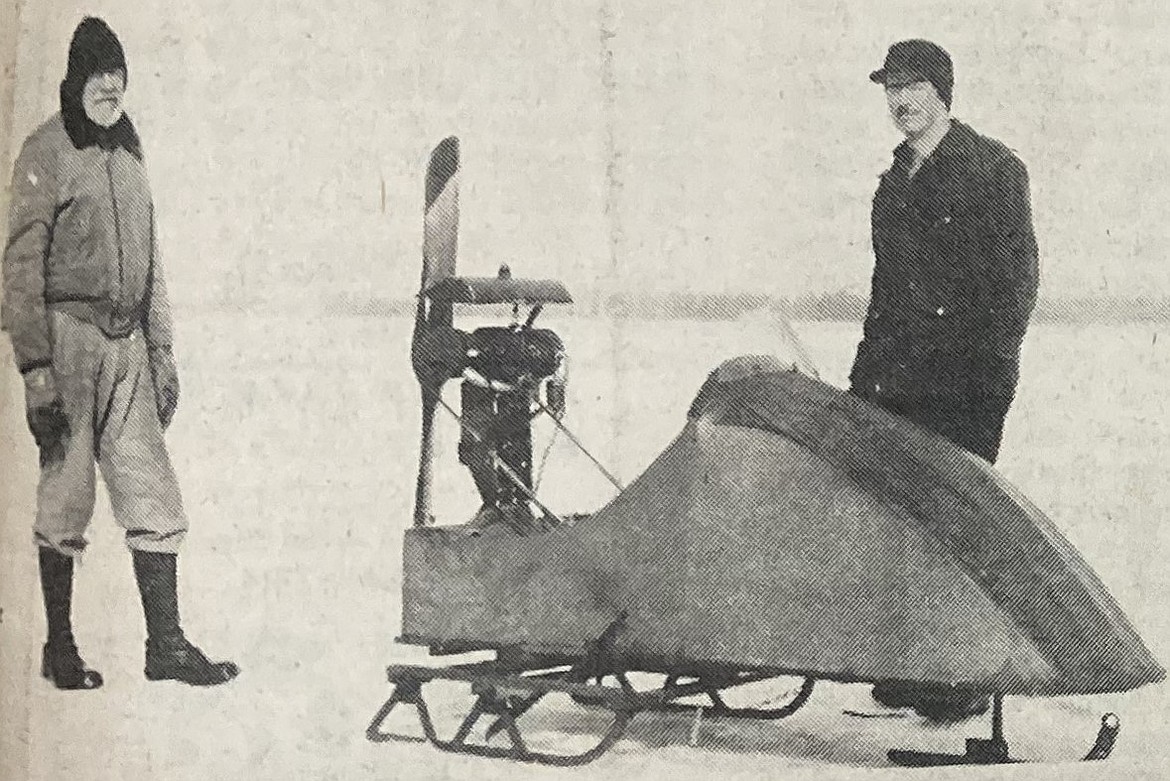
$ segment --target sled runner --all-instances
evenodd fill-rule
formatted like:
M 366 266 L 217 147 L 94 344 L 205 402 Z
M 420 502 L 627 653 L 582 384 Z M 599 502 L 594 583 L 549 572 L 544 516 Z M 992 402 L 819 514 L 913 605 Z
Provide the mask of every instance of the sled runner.
M 560 515 L 536 501 L 524 460 L 507 450 L 523 434 L 514 417 L 503 435 L 490 415 L 478 423 L 441 400 L 442 383 L 467 374 L 467 356 L 489 353 L 499 336 L 501 374 L 477 375 L 489 392 L 505 395 L 553 376 L 555 335 L 539 336 L 532 325 L 543 304 L 570 300 L 557 282 L 456 278 L 454 256 L 424 272 L 412 355 L 424 402 L 422 458 L 414 526 L 404 536 L 402 643 L 427 647 L 433 656 L 494 651 L 495 660 L 445 666 L 391 665 L 386 672 L 393 691 L 368 728 L 370 740 L 392 740 L 383 723 L 399 705 L 416 708 L 425 739 L 443 751 L 560 765 L 588 763 L 610 748 L 639 713 L 684 710 L 700 716 L 773 720 L 791 716 L 809 699 L 816 681 L 931 684 L 992 695 L 991 737 L 969 740 L 963 755 L 890 750 L 889 761 L 905 765 L 1013 763 L 1003 732 L 1003 697 L 1114 693 L 1163 680 L 1166 675 L 1095 574 L 1049 519 L 983 461 L 930 433 L 767 356 L 733 359 L 716 368 L 696 395 L 678 437 L 630 484 L 590 514 Z M 439 406 L 447 407 L 483 459 L 520 514 L 487 505 L 489 524 L 435 525 L 429 506 L 430 421 Z M 530 750 L 520 728 L 522 716 L 550 696 L 608 715 L 595 746 L 575 755 Z M 451 328 L 452 304 L 509 303 L 534 307 L 526 321 L 476 339 Z M 440 682 L 469 685 L 476 701 L 453 732 L 437 728 L 423 691 Z M 454 201 L 458 182 L 458 144 L 449 139 L 437 149 L 427 179 L 443 178 L 442 196 Z M 727 704 L 736 688 L 770 680 L 786 693 L 779 701 L 743 706 Z M 1107 713 L 1086 759 L 1105 759 L 1112 750 L 1120 720 Z M 456 242 L 433 224 L 428 207 L 424 258 L 438 258 Z M 526 355 L 538 366 L 518 386 Z M 447 230 L 457 230 L 449 209 L 441 213 Z M 650 674 L 661 684 L 637 687 Z M 486 716 L 482 742 L 472 739 Z

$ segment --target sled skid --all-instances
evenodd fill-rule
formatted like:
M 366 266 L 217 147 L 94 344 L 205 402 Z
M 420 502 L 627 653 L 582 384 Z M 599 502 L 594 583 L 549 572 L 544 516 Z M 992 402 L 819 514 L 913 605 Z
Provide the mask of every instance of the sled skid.
M 772 708 L 753 708 L 728 706 L 722 697 L 720 692 L 734 687 L 781 677 L 780 673 L 769 671 L 750 671 L 731 676 L 698 677 L 686 683 L 678 683 L 680 676 L 670 675 L 661 689 L 646 693 L 651 699 L 648 709 L 660 712 L 694 713 L 699 709 L 705 717 L 739 719 L 768 720 L 778 720 L 793 714 L 807 702 L 813 690 L 816 679 L 804 676 L 799 689 L 784 706 Z M 703 694 L 710 700 L 710 705 L 701 705 L 681 703 L 675 700 Z M 624 672 L 611 673 L 625 691 L 636 694 Z M 581 704 L 588 704 L 583 699 L 573 698 Z
M 891 750 L 888 755 L 892 763 L 909 767 L 929 767 L 933 766 L 1001 764 L 1018 763 L 1022 761 L 1010 757 L 1007 742 L 987 739 L 968 738 L 966 744 L 966 753 L 960 754 L 921 752 L 906 750 Z
M 702 678 L 687 684 L 678 684 L 676 679 L 668 679 L 664 691 L 670 699 L 661 703 L 656 709 L 668 712 L 684 712 L 693 713 L 700 709 L 705 717 L 762 720 L 778 720 L 793 714 L 803 706 L 812 694 L 815 682 L 814 677 L 805 677 L 798 692 L 783 706 L 772 708 L 750 708 L 728 706 L 719 693 L 725 689 L 779 677 L 771 672 L 752 672 L 742 674 L 731 679 L 713 680 Z M 669 700 L 704 693 L 712 703 L 707 706 L 693 706 Z
M 393 665 L 387 668 L 387 677 L 395 690 L 377 712 L 367 730 L 367 738 L 373 742 L 396 740 L 419 742 L 425 740 L 441 750 L 478 756 L 561 766 L 583 765 L 601 756 L 618 741 L 633 718 L 642 711 L 694 712 L 697 708 L 713 717 L 777 719 L 798 711 L 811 694 L 814 679 L 805 677 L 797 694 L 783 707 L 764 709 L 727 707 L 718 693 L 723 689 L 782 676 L 774 671 L 726 672 L 679 684 L 677 675 L 669 675 L 663 687 L 639 692 L 629 682 L 625 670 L 598 667 L 596 658 L 577 659 L 576 663 L 530 657 L 531 668 L 516 664 L 524 657 L 502 653 L 504 659 L 444 667 L 413 665 Z M 562 693 L 581 706 L 608 710 L 613 719 L 592 748 L 577 754 L 554 754 L 529 750 L 517 720 L 548 694 Z M 449 741 L 438 735 L 423 695 L 425 684 L 437 680 L 467 683 L 476 700 Z M 415 706 L 425 738 L 394 734 L 383 730 L 384 721 L 399 703 Z M 492 717 L 481 743 L 469 742 L 473 729 L 483 716 Z M 674 702 L 680 698 L 706 694 L 713 703 L 708 706 L 693 706 Z M 486 745 L 500 733 L 508 735 L 509 746 Z M 618 686 L 601 684 L 607 675 L 617 679 Z
M 896 749 L 888 751 L 888 757 L 893 764 L 909 767 L 923 767 L 961 765 L 980 765 L 1021 763 L 1027 761 L 1010 757 L 1009 747 L 1003 736 L 1002 725 L 1002 694 L 996 694 L 994 700 L 992 735 L 991 739 L 967 738 L 965 754 L 935 753 Z M 1119 718 L 1111 712 L 1103 716 L 1095 742 L 1082 761 L 1105 760 L 1112 751 L 1120 726 Z

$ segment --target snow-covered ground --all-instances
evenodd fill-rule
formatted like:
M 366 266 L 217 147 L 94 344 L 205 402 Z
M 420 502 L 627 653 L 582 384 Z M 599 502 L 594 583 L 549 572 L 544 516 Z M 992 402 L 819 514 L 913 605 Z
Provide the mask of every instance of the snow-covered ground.
M 145 681 L 141 673 L 143 625 L 129 559 L 102 494 L 88 552 L 77 576 L 76 630 L 87 660 L 106 674 L 106 688 L 92 693 L 58 693 L 37 675 L 43 619 L 29 532 L 34 496 L 34 453 L 23 425 L 14 373 L 6 371 L 1 441 L 14 442 L 4 463 L 4 521 L 0 531 L 0 777 L 7 779 L 315 779 L 600 777 L 855 778 L 913 777 L 884 761 L 890 746 L 959 751 L 964 737 L 986 733 L 984 719 L 940 730 L 913 718 L 864 720 L 841 715 L 844 708 L 872 709 L 865 686 L 819 685 L 805 709 L 780 723 L 703 721 L 693 745 L 688 715 L 640 716 L 612 752 L 583 770 L 559 770 L 447 755 L 420 744 L 370 744 L 363 735 L 370 716 L 389 692 L 383 673 L 387 663 L 424 660 L 423 650 L 398 645 L 401 536 L 409 521 L 417 452 L 417 390 L 407 364 L 408 321 L 398 319 L 178 313 L 184 401 L 169 437 L 193 526 L 181 562 L 181 602 L 188 631 L 208 652 L 237 660 L 244 671 L 232 685 L 208 691 Z M 1163 384 L 1170 371 L 1166 326 L 1036 326 L 1027 345 L 1020 398 L 1009 419 L 1001 470 L 1052 516 L 1101 576 L 1161 661 L 1170 660 L 1170 627 L 1167 623 L 1170 494 L 1162 455 L 1170 450 L 1170 422 Z M 633 478 L 681 427 L 687 405 L 709 368 L 730 355 L 771 350 L 777 337 L 766 316 L 733 323 L 564 321 L 562 330 L 574 356 L 569 423 L 622 478 Z M 1102 712 L 1114 710 L 1124 723 L 1113 759 L 1106 765 L 1052 765 L 918 773 L 929 778 L 1161 778 L 1170 755 L 1166 689 L 1163 685 L 1124 695 L 1006 703 L 1007 729 L 1015 754 L 1056 763 L 1085 753 Z M 562 437 L 553 443 L 542 486 L 553 509 L 589 509 L 609 497 L 609 484 Z M 855 324 L 796 324 L 828 382 L 843 384 L 858 330 Z M 460 522 L 473 505 L 471 481 L 454 460 L 454 426 L 442 421 L 436 491 L 441 519 Z M 534 741 L 565 745 L 594 721 L 565 705 L 531 717 Z M 462 701 L 440 696 L 434 708 L 449 723 Z

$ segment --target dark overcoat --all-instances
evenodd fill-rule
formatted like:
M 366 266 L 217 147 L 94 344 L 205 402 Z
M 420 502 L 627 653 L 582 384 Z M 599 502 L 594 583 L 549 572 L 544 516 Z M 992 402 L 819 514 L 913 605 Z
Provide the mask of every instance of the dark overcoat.
M 905 142 L 895 150 L 893 165 L 883 174 L 872 204 L 872 238 L 875 260 L 870 301 L 861 342 L 850 376 L 854 392 L 871 399 L 995 399 L 1011 401 L 1018 380 L 1020 347 L 1035 303 L 1039 278 L 1037 245 L 1032 224 L 1028 176 L 1024 163 L 1002 143 L 979 134 L 954 119 L 949 130 L 912 178 L 908 174 L 913 152 Z

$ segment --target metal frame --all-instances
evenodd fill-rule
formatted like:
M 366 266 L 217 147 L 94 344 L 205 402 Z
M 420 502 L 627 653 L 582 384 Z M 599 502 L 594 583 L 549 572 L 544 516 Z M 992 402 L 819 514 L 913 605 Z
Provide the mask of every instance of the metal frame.
M 795 696 L 782 707 L 763 709 L 727 707 L 719 692 L 740 685 L 786 676 L 772 671 L 724 672 L 713 677 L 702 675 L 682 684 L 679 675 L 669 675 L 661 688 L 637 692 L 628 680 L 628 673 L 639 670 L 598 666 L 598 657 L 586 658 L 569 667 L 549 658 L 543 664 L 535 657 L 528 663 L 536 666 L 518 668 L 498 660 L 438 668 L 418 665 L 393 665 L 387 668 L 387 679 L 394 687 L 391 695 L 377 711 L 366 731 L 367 738 L 374 742 L 400 741 L 428 742 L 443 751 L 486 757 L 559 766 L 585 765 L 603 755 L 621 738 L 630 722 L 639 712 L 694 712 L 715 717 L 779 720 L 796 712 L 810 698 L 815 680 L 807 676 Z M 564 693 L 581 706 L 608 710 L 613 718 L 591 749 L 575 754 L 555 754 L 529 750 L 517 720 L 548 694 Z M 423 693 L 424 685 L 436 680 L 467 683 L 477 698 L 450 740 L 439 736 Z M 384 731 L 383 723 L 400 703 L 414 706 L 423 731 L 423 738 Z M 474 727 L 483 716 L 495 717 L 484 734 L 484 743 L 468 742 Z M 704 693 L 713 703 L 709 706 L 683 704 L 676 700 Z M 487 745 L 500 731 L 508 735 L 510 746 Z M 603 684 L 606 677 L 615 678 L 617 686 Z
M 785 677 L 803 677 L 796 672 L 767 669 L 738 670 L 716 665 L 686 665 L 671 673 L 656 663 L 632 662 L 627 666 L 613 652 L 612 641 L 617 631 L 608 630 L 583 656 L 569 657 L 530 653 L 518 648 L 498 649 L 495 660 L 438 667 L 422 665 L 390 665 L 386 676 L 393 689 L 366 729 L 370 742 L 427 742 L 445 752 L 557 766 L 584 765 L 602 756 L 622 737 L 631 721 L 641 712 L 695 713 L 696 717 L 766 720 L 778 720 L 795 714 L 811 697 L 816 678 L 804 675 L 799 689 L 785 704 L 770 708 L 732 707 L 725 702 L 721 693 L 738 686 Z M 608 711 L 613 717 L 591 748 L 577 754 L 556 754 L 530 750 L 525 740 L 518 720 L 546 696 L 554 693 L 564 694 L 580 706 Z M 1027 761 L 1011 757 L 1003 730 L 1003 693 L 995 693 L 993 703 L 991 738 L 967 738 L 965 754 L 956 754 L 894 749 L 887 752 L 891 764 L 909 767 L 961 765 L 1015 764 Z M 425 699 L 423 687 L 436 680 L 468 684 L 476 699 L 449 740 L 440 736 Z M 1094 744 L 1082 760 L 1095 761 L 1110 757 L 1121 725 L 1115 713 L 1104 714 Z M 386 732 L 382 725 L 399 704 L 413 705 L 423 731 L 422 737 Z M 639 691 L 629 682 L 629 674 L 638 672 L 667 675 L 662 687 Z M 484 716 L 493 717 L 480 742 L 470 742 L 474 728 Z M 693 696 L 707 696 L 711 705 L 679 702 Z M 488 745 L 501 732 L 508 736 L 508 746 Z

